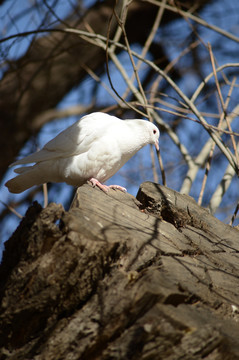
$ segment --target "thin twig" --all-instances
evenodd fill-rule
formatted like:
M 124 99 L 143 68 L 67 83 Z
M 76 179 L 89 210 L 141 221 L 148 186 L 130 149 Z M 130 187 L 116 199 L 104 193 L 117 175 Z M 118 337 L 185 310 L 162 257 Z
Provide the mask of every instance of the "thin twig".
M 165 186 L 167 186 L 166 181 L 166 174 L 164 168 L 162 159 L 161 154 L 159 149 L 157 152 L 159 165 L 160 167 L 162 179 L 162 184 Z
M 1 203 L 11 212 L 19 218 L 22 219 L 23 217 L 20 213 L 16 211 L 13 207 L 0 200 Z
M 229 186 L 231 182 L 232 177 L 235 173 L 233 168 L 232 168 L 230 164 L 229 165 L 225 174 L 220 184 L 219 183 L 218 191 L 217 189 L 211 198 L 211 199 L 209 207 L 211 211 L 215 212 L 217 207 L 220 205 L 223 196 Z M 215 143 L 213 143 L 212 146 L 207 164 L 206 165 L 206 172 L 204 177 L 201 191 L 199 196 L 198 203 L 200 205 L 201 205 L 204 189 L 211 164 L 213 152 L 214 151 Z M 218 126 L 218 130 L 220 131 L 224 117 L 228 108 L 231 95 L 233 88 L 233 81 L 232 84 L 229 90 L 225 103 L 224 102 L 222 98 L 221 100 L 221 104 L 223 104 L 223 111 L 220 118 Z M 235 149 L 235 153 L 237 154 L 237 149 Z M 230 123 L 228 121 L 229 125 L 230 127 Z M 215 194 L 215 199 L 214 197 Z
M 203 88 L 209 81 L 214 75 L 214 74 L 213 70 L 199 85 L 192 96 L 191 99 L 192 102 L 195 102 L 196 100 Z M 216 71 L 217 73 L 220 72 L 225 69 L 229 67 L 239 67 L 239 63 L 227 63 L 217 68 Z
M 237 213 L 239 210 L 239 200 L 236 206 L 235 210 L 231 219 L 229 223 L 229 225 L 231 225 L 232 226 L 234 221 L 235 221 L 237 214 Z
M 227 96 L 225 103 L 221 95 L 221 97 L 220 101 L 223 108 L 223 112 L 221 114 L 218 125 L 218 131 L 222 132 L 221 131 L 223 120 L 226 117 L 228 125 L 230 126 L 226 112 L 228 107 L 235 80 L 232 83 Z M 212 147 L 211 148 L 206 166 L 205 174 L 204 177 L 198 201 L 198 204 L 201 205 L 204 191 L 208 175 L 211 165 L 212 158 L 215 146 L 215 143 L 212 143 Z M 219 200 L 221 201 L 223 194 L 224 196 L 224 191 L 221 192 L 221 197 L 217 196 L 217 201 L 216 203 L 213 199 L 212 201 L 214 205 L 213 211 L 214 213 L 216 209 L 215 206 L 217 206 L 218 207 L 220 203 Z M 214 58 L 212 54 L 212 50 L 209 46 L 209 50 L 211 53 L 212 64 L 215 78 L 217 78 L 216 71 L 214 64 Z M 218 88 L 220 92 L 220 95 L 221 93 L 219 83 L 218 84 Z M 237 155 L 237 152 L 235 148 L 235 152 Z M 227 183 L 228 181 L 228 176 L 227 178 Z M 228 171 L 229 173 L 229 168 Z
M 236 143 L 234 135 L 232 131 L 232 129 L 230 123 L 228 119 L 228 116 L 226 116 L 226 120 L 227 124 L 230 134 L 232 143 L 236 158 L 237 162 L 238 167 L 239 165 L 239 156 Z M 234 77 L 232 83 L 231 88 L 232 90 L 235 83 L 236 79 L 236 77 Z M 231 92 L 230 95 L 228 96 L 231 96 Z
M 193 165 L 191 164 L 194 164 L 194 161 L 188 152 L 186 147 L 181 143 L 177 135 L 168 124 L 164 122 L 156 112 L 155 111 L 154 116 L 155 120 L 158 125 L 166 132 L 174 143 L 178 148 L 182 155 L 186 163 L 189 167 Z
M 215 81 L 216 86 L 220 101 L 222 109 L 224 113 L 224 115 L 226 115 L 225 110 L 225 106 L 221 91 L 218 79 L 215 65 L 215 61 L 214 56 L 212 50 L 211 44 L 209 42 L 208 44 L 208 48 L 209 52 L 214 75 Z
M 165 67 L 164 71 L 167 75 L 168 74 L 180 59 L 187 54 L 191 50 L 199 45 L 199 41 L 198 40 L 193 43 L 189 45 L 186 49 L 182 50 L 182 52 Z M 149 102 L 152 103 L 153 101 L 153 97 L 156 92 L 156 90 L 159 86 L 162 79 L 162 77 L 160 74 L 156 79 L 152 85 L 151 89 L 151 93 Z
M 45 209 L 48 205 L 48 194 L 47 183 L 45 183 L 41 186 L 43 186 L 44 203 L 44 207 Z
M 50 109 L 43 112 L 34 118 L 31 124 L 31 128 L 34 132 L 40 128 L 47 123 L 57 118 L 58 119 L 64 118 L 77 115 L 81 115 L 88 112 L 92 109 L 92 105 L 87 106 L 79 105 L 74 105 L 76 106 L 71 106 L 67 108 L 63 109 Z
M 108 87 L 106 83 L 102 81 L 100 77 L 91 69 L 86 65 L 85 64 L 81 64 L 81 67 L 85 69 L 85 70 L 92 78 L 93 79 L 101 85 L 115 101 L 119 103 L 119 98 L 115 95 L 114 91 L 113 91 Z
M 211 165 L 213 154 L 215 148 L 215 144 L 213 141 L 209 155 L 208 160 L 206 164 L 205 174 L 204 175 L 200 192 L 198 199 L 198 205 L 201 206 L 206 184 L 208 176 L 211 166 Z
M 111 52 L 114 53 L 116 48 L 115 42 L 117 42 L 119 41 L 122 34 L 122 28 L 119 26 L 118 26 L 115 33 L 113 40 L 114 42 L 111 44 L 110 49 Z M 120 16 L 122 21 L 125 22 L 127 17 L 128 7 L 128 0 L 123 0 L 122 3 L 121 14 Z M 113 12 L 110 20 L 108 28 L 108 34 L 111 27 L 111 23 L 113 18 Z M 115 7 L 118 1 L 118 0 L 117 1 L 115 4 Z
M 132 82 L 129 81 L 128 76 L 125 70 L 118 60 L 116 55 L 114 54 L 115 48 L 109 47 L 109 46 L 112 42 L 109 37 L 110 36 L 110 32 L 111 24 L 113 17 L 113 12 L 112 15 L 109 21 L 109 26 L 108 24 L 106 43 L 97 41 L 96 45 L 103 47 L 106 52 L 106 73 L 111 87 L 119 99 L 128 107 L 145 117 L 146 115 L 130 104 L 122 97 L 120 95 L 115 88 L 112 82 L 109 70 L 109 55 L 114 63 L 120 72 L 123 78 L 130 88 L 132 92 L 136 94 L 138 92 L 136 88 L 134 87 Z M 116 43 L 114 40 L 113 44 L 116 45 Z M 120 43 L 117 43 L 117 47 L 118 45 Z M 139 101 L 141 100 L 140 98 Z
M 223 197 L 231 183 L 232 179 L 235 175 L 235 172 L 233 168 L 229 163 L 228 165 L 224 174 L 224 175 L 216 189 L 211 197 L 209 205 L 209 209 L 212 214 L 214 214 L 219 206 L 221 202 Z M 237 149 L 239 152 L 239 143 L 238 141 Z
M 191 12 L 184 11 L 176 7 L 168 5 L 169 4 L 162 4 L 162 2 L 157 0 L 147 0 L 147 2 L 151 3 L 157 6 L 162 6 L 166 9 L 171 11 L 175 13 L 179 13 L 179 14 L 192 20 L 203 26 L 216 32 L 222 35 L 223 36 L 227 37 L 227 38 L 236 42 L 239 43 L 239 38 L 236 36 L 214 25 L 209 24 L 209 23 L 202 19 L 190 13 Z
M 223 120 L 226 116 L 226 110 L 228 106 L 232 89 L 234 88 L 232 86 L 229 90 L 229 91 L 226 102 L 225 104 L 221 93 L 221 91 L 220 86 L 218 81 L 213 52 L 210 44 L 208 44 L 208 48 L 209 52 L 215 80 L 218 93 L 222 110 L 218 125 L 218 129 L 220 132 L 221 125 L 223 121 Z M 211 166 L 212 159 L 215 147 L 215 143 L 212 143 L 212 144 L 208 159 L 206 166 L 204 177 L 202 183 L 201 189 L 198 200 L 198 203 L 199 207 L 202 203 L 202 200 L 205 189 L 206 184 Z
M 201 124 L 199 120 L 190 117 L 185 115 L 182 113 L 165 109 L 154 105 L 150 105 L 148 104 L 144 106 L 152 109 L 157 110 L 168 113 L 174 115 L 178 117 L 181 117 L 185 119 L 196 123 Z M 231 130 L 226 130 L 223 128 L 219 130 L 221 131 L 218 130 L 218 126 L 213 126 L 215 125 L 208 124 L 207 127 L 224 134 L 238 136 L 239 138 L 239 133 L 236 132 Z M 191 113 L 190 110 L 180 108 L 172 104 L 164 102 L 161 103 L 165 104 L 169 107 L 177 109 L 186 113 Z M 218 119 L 221 116 L 217 114 L 207 113 L 202 112 L 202 115 L 209 117 Z M 141 104 L 133 101 L 129 103 L 136 105 L 141 106 Z M 231 120 L 229 120 L 230 116 L 229 114 L 227 117 L 227 121 L 231 122 Z M 235 114 L 235 116 L 238 116 L 239 114 Z M 157 101 L 160 102 L 160 101 L 161 100 Z
M 153 175 L 154 182 L 157 183 L 159 182 L 158 174 L 156 168 L 155 152 L 154 151 L 153 146 L 150 146 L 150 154 L 152 167 Z
M 141 57 L 144 58 L 148 52 L 151 45 L 155 36 L 160 25 L 160 24 L 164 10 L 163 7 L 160 7 L 158 11 L 152 27 L 149 35 L 144 45 L 143 49 L 141 53 Z M 138 72 L 143 62 L 141 61 L 143 60 L 139 60 L 136 67 L 136 69 Z M 124 94 L 123 96 L 125 99 L 128 94 L 129 90 L 129 87 Z M 134 81 L 134 75 L 133 73 L 131 80 Z M 165 2 L 168 0 L 162 0 Z
M 108 51 L 108 55 L 109 54 L 111 59 L 117 68 L 120 72 L 127 85 L 129 86 L 132 92 L 141 104 L 142 107 L 142 97 L 140 93 L 137 89 L 131 82 L 125 70 L 115 54 Z M 106 69 L 108 78 L 111 86 L 113 90 L 116 94 L 128 108 L 130 108 L 144 117 L 147 117 L 147 114 L 144 113 L 129 103 L 124 100 L 118 93 L 113 84 L 110 75 L 108 65 L 108 59 Z
M 184 194 L 189 194 L 192 184 L 195 179 L 198 172 L 198 171 L 205 162 L 210 152 L 213 141 L 210 137 L 196 158 L 194 162 L 192 162 L 188 163 L 189 168 L 182 185 L 180 192 Z M 237 105 L 233 110 L 227 117 L 229 122 L 231 123 L 238 115 L 239 111 L 239 105 Z M 227 124 L 225 121 L 221 124 L 220 132 L 226 128 Z
M 134 74 L 138 84 L 139 90 L 141 94 L 143 100 L 143 104 L 147 104 L 147 99 L 144 92 L 140 79 L 138 73 L 136 66 L 134 61 L 129 43 L 124 25 L 124 24 L 119 18 L 115 12 L 115 16 L 117 19 L 118 23 L 122 30 L 124 38 L 125 44 L 126 42 L 127 52 L 128 54 L 133 68 Z

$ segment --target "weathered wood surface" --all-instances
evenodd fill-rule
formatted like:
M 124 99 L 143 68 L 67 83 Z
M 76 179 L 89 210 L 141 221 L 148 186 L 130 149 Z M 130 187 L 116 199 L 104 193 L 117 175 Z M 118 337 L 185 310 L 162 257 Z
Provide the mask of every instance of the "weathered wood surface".
M 136 199 L 131 195 L 112 190 L 107 194 L 86 184 L 78 189 L 70 210 L 66 212 L 60 205 L 51 204 L 43 211 L 37 203 L 30 208 L 18 229 L 7 243 L 0 271 L 0 359 L 34 359 L 38 360 L 77 359 L 176 359 L 239 359 L 239 231 L 222 223 L 196 204 L 192 198 L 181 195 L 165 187 L 147 182 L 142 185 Z

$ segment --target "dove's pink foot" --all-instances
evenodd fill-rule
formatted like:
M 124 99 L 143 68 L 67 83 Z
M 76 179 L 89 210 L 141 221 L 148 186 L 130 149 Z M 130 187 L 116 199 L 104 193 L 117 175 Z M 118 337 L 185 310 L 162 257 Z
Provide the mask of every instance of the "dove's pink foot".
M 127 192 L 127 189 L 121 186 L 117 185 L 109 185 L 108 187 L 113 189 L 117 189 L 123 192 Z
M 111 187 L 112 190 L 113 189 L 117 189 L 124 192 L 127 192 L 126 188 L 122 187 L 118 185 L 112 185 L 108 186 L 101 183 L 96 179 L 95 178 L 91 178 L 90 180 L 89 178 L 89 182 L 91 182 L 94 188 L 95 186 L 99 187 L 102 190 L 107 193 Z

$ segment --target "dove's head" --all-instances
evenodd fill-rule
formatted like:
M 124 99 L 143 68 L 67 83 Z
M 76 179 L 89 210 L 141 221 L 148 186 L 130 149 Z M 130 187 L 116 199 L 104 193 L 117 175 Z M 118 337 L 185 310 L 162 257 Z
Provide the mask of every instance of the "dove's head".
M 159 150 L 159 138 L 160 134 L 159 130 L 155 125 L 148 121 L 146 122 L 147 126 L 147 129 L 149 133 L 149 143 L 155 145 L 156 149 Z
M 150 121 L 138 119 L 134 119 L 136 120 L 124 120 L 123 123 L 127 126 L 127 130 L 131 130 L 129 133 L 128 131 L 122 136 L 125 140 L 127 151 L 130 149 L 131 153 L 135 154 L 140 149 L 148 144 L 152 144 L 155 145 L 156 149 L 159 150 L 159 139 L 160 133 L 158 128 L 153 124 Z M 129 137 L 127 141 L 126 140 L 127 132 L 129 135 Z

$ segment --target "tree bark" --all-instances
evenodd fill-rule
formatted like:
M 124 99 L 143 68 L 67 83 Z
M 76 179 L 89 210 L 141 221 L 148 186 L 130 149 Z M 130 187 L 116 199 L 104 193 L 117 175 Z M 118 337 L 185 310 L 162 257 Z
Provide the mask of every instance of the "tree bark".
M 0 335 L 1 359 L 55 359 L 189 359 L 239 359 L 239 304 L 238 300 L 239 278 L 239 230 L 222 223 L 196 204 L 193 199 L 162 186 L 148 182 L 142 184 L 136 199 L 131 195 L 112 190 L 107 194 L 86 184 L 78 189 L 70 210 L 66 212 L 61 205 L 51 204 L 44 210 L 36 203 L 30 208 L 16 231 L 7 243 L 0 269 Z

